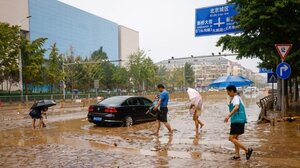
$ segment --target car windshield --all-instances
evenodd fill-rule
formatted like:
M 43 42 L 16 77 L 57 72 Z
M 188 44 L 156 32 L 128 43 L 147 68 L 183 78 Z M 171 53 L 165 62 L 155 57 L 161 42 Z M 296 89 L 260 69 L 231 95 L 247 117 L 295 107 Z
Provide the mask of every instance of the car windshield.
M 105 99 L 101 102 L 97 103 L 100 105 L 112 105 L 113 106 L 114 105 L 118 105 L 122 104 L 125 100 L 125 98 L 121 97 L 111 97 L 106 99 Z

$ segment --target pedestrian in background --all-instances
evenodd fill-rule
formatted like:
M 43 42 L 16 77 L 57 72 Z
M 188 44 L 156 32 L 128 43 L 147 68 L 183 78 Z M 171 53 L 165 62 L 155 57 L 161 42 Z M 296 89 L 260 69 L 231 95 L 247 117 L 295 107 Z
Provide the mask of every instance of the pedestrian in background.
M 34 130 L 36 126 L 35 126 L 36 124 L 35 123 L 38 118 L 39 120 L 39 125 L 38 123 L 39 128 L 41 128 L 46 127 L 46 126 L 43 120 L 44 117 L 42 116 L 46 116 L 46 112 L 48 111 L 48 107 L 45 107 L 41 108 L 33 108 L 30 112 L 29 114 L 32 118 L 32 127 Z
M 197 109 L 195 104 L 191 104 L 190 106 L 190 110 L 189 110 L 192 115 L 193 115 L 193 119 L 195 124 L 195 129 L 196 135 L 199 135 L 199 127 L 200 125 L 200 130 L 204 125 L 199 119 L 199 111 Z

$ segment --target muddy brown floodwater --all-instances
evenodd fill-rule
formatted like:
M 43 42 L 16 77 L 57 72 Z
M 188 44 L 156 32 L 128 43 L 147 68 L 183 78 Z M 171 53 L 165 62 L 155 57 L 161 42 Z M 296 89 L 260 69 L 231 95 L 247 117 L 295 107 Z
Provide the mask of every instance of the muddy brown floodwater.
M 245 134 L 241 136 L 241 141 L 254 149 L 253 157 L 247 162 L 243 152 L 241 161 L 232 161 L 228 159 L 234 155 L 234 147 L 228 140 L 229 124 L 224 124 L 223 121 L 228 111 L 226 99 L 209 96 L 205 98 L 205 108 L 201 115 L 201 119 L 205 124 L 201 131 L 199 136 L 195 136 L 195 130 L 192 118 L 189 114 L 185 106 L 186 102 L 180 102 L 174 101 L 170 103 L 169 119 L 172 126 L 175 130 L 173 136 L 169 136 L 165 128 L 162 129 L 159 137 L 151 135 L 155 129 L 155 122 L 151 122 L 138 124 L 128 128 L 124 127 L 99 127 L 89 123 L 85 118 L 76 119 L 68 118 L 64 122 L 63 118 L 57 122 L 48 122 L 46 129 L 33 130 L 28 126 L 2 130 L 0 134 L 0 167 L 106 167 L 184 167 L 269 167 L 300 167 L 300 121 L 276 123 L 275 127 L 268 124 L 255 124 L 260 111 L 256 104 L 257 98 L 244 98 L 248 117 L 248 123 L 246 126 Z M 27 120 L 30 124 L 30 119 Z

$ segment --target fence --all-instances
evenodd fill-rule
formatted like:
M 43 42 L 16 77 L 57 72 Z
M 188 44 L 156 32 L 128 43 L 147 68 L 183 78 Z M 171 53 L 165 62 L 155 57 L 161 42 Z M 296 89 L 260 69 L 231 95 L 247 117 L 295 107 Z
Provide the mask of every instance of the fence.
M 36 94 L 38 95 L 25 95 L 22 97 L 18 95 L 8 96 L 0 96 L 0 102 L 5 103 L 22 102 L 23 100 L 23 103 L 28 102 L 33 102 L 39 100 L 46 99 L 59 100 L 57 101 L 63 100 L 63 95 L 61 94 L 46 94 L 40 95 Z M 66 100 L 83 99 L 92 99 L 97 97 L 98 96 L 104 97 L 108 97 L 118 95 L 122 95 L 122 93 L 100 93 L 96 95 L 96 93 L 90 93 L 86 94 L 66 94 L 65 97 Z
M 23 103 L 34 102 L 38 100 L 49 99 L 56 100 L 54 101 L 59 102 L 63 101 L 63 95 L 61 94 L 44 94 L 42 95 L 24 95 L 22 99 L 22 97 L 18 95 L 8 96 L 0 96 L 0 106 L 4 104 Z M 119 95 L 125 95 L 144 96 L 150 98 L 148 99 L 153 99 L 157 92 L 149 92 L 129 93 L 105 92 L 107 93 L 98 93 L 96 96 L 96 93 L 78 94 L 66 94 L 65 97 L 65 102 L 70 101 L 78 99 L 85 100 L 96 100 L 97 96 L 104 97 L 104 98 Z M 170 93 L 170 99 L 186 99 L 187 97 L 187 93 L 185 92 L 178 92 L 174 93 Z M 219 93 L 224 93 L 221 91 L 219 92 L 209 92 L 201 93 L 202 96 L 217 96 L 221 94 Z

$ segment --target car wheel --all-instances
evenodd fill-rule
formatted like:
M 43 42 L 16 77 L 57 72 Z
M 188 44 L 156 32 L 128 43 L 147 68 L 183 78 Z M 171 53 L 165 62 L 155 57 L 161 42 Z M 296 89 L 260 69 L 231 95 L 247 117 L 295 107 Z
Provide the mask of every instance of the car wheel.
M 124 120 L 124 124 L 122 124 L 126 127 L 132 126 L 133 124 L 133 120 L 131 116 L 126 116 Z

